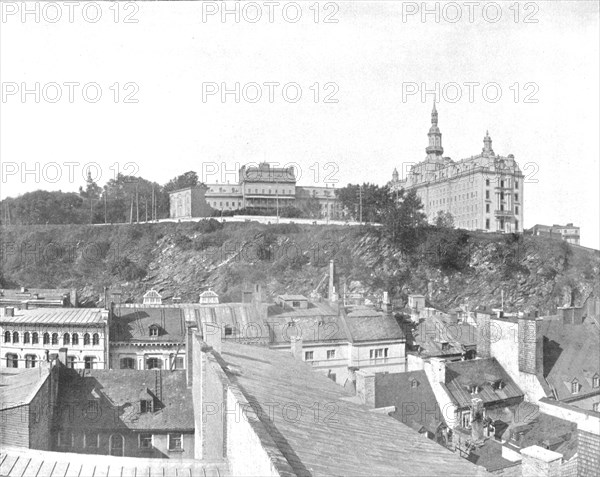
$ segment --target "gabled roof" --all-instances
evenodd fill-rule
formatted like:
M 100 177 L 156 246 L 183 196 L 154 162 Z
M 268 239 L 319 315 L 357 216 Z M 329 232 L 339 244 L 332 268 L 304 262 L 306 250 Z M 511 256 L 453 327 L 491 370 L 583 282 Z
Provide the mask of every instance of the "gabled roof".
M 27 323 L 43 325 L 74 325 L 99 326 L 104 323 L 104 310 L 97 308 L 40 308 L 31 310 L 15 310 L 13 317 L 3 316 L 0 318 L 0 322 L 5 323 L 25 324 Z
M 367 311 L 359 310 L 341 316 L 346 325 L 348 337 L 351 342 L 356 342 L 380 340 L 405 340 L 405 334 L 395 318 L 391 315 L 371 310 Z
M 600 330 L 596 325 L 587 320 L 580 324 L 564 324 L 560 319 L 552 317 L 542 321 L 542 332 L 544 336 L 543 353 L 544 376 L 556 393 L 559 400 L 574 398 L 593 392 L 600 392 L 600 388 L 593 388 L 593 376 L 600 373 Z M 576 378 L 580 386 L 579 394 L 572 394 L 570 383 Z
M 463 354 L 466 347 L 475 347 L 477 342 L 477 329 L 466 323 L 457 323 L 443 318 L 439 316 L 429 315 L 413 327 L 411 324 L 408 339 L 413 346 L 419 346 L 425 356 L 441 356 Z M 443 343 L 447 343 L 447 346 L 442 346 Z
M 6 409 L 23 405 L 29 404 L 50 375 L 50 367 L 39 367 L 30 369 L 6 368 L 0 368 L 0 409 Z
M 60 410 L 57 425 L 63 428 L 109 429 L 168 430 L 194 431 L 193 406 L 191 388 L 187 388 L 185 370 L 167 371 L 143 370 L 86 370 L 80 374 L 77 370 L 61 367 L 60 373 L 58 401 Z M 100 394 L 99 403 L 100 410 L 92 418 L 84 412 L 69 413 L 69 409 L 88 409 L 88 402 L 93 399 Z M 139 403 L 141 394 L 147 394 L 154 398 L 156 412 L 141 413 Z
M 511 399 L 523 399 L 524 394 L 495 358 L 485 358 L 446 363 L 445 384 L 448 391 L 457 405 L 462 408 L 470 406 L 472 398 L 477 397 L 483 400 L 484 405 Z M 493 384 L 501 380 L 503 384 L 502 389 L 494 389 Z M 478 393 L 472 395 L 469 389 L 473 386 L 480 388 Z
M 235 367 L 235 372 L 226 371 L 230 380 L 237 385 L 248 401 L 258 408 L 256 413 L 269 435 L 269 440 L 286 459 L 295 475 L 317 475 L 386 476 L 391 475 L 430 476 L 435 475 L 458 476 L 483 475 L 482 470 L 431 440 L 421 438 L 410 428 L 387 415 L 372 412 L 362 405 L 344 400 L 351 398 L 351 394 L 324 376 L 314 372 L 310 366 L 284 353 L 262 347 L 223 342 L 221 356 L 225 365 Z M 283 407 L 289 410 L 288 418 L 282 416 Z M 317 419 L 313 411 L 317 404 L 319 408 Z M 293 415 L 291 406 L 302 411 Z M 274 415 L 267 409 L 275 409 Z
M 145 298 L 162 298 L 162 297 L 156 290 L 152 289 L 151 289 L 142 296 Z
M 169 307 L 145 307 L 141 305 L 135 308 L 115 306 L 114 311 L 114 316 L 111 322 L 110 329 L 110 338 L 111 342 L 168 342 L 179 343 L 184 341 L 185 337 L 186 328 L 183 310 L 181 308 Z M 153 324 L 159 326 L 159 332 L 158 336 L 150 338 L 149 329 Z

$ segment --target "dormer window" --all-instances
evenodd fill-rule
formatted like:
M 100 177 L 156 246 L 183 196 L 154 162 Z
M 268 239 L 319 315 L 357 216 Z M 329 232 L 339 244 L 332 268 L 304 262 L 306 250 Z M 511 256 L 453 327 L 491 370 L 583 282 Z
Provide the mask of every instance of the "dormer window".
M 500 390 L 504 388 L 505 387 L 505 383 L 502 380 L 498 380 L 494 382 L 493 381 L 492 386 L 494 390 Z
M 411 382 L 411 388 L 415 389 L 416 388 L 418 387 L 418 381 L 416 379 L 412 379 Z
M 158 337 L 159 335 L 159 327 L 156 325 L 151 325 L 149 328 L 149 336 L 152 337 Z
M 578 394 L 580 389 L 580 386 L 577 380 L 578 379 L 573 379 L 573 380 L 571 383 L 571 393 L 574 394 Z
M 443 342 L 441 343 L 442 351 L 448 351 L 450 348 L 449 342 Z
M 141 391 L 139 396 L 140 408 L 140 413 L 152 413 L 154 410 L 154 399 L 147 387 Z
M 592 379 L 592 384 L 593 388 L 597 388 L 600 387 L 600 376 L 597 374 L 595 374 Z

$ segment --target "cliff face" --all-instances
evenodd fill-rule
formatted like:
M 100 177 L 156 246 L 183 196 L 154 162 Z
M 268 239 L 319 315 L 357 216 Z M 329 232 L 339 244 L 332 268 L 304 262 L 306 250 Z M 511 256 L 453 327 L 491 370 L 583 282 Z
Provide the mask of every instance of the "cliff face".
M 82 305 L 102 304 L 103 287 L 121 288 L 123 300 L 139 301 L 146 290 L 154 286 L 166 299 L 178 294 L 185 301 L 197 301 L 199 292 L 211 286 L 221 297 L 221 301 L 238 301 L 243 283 L 262 283 L 269 297 L 286 292 L 309 294 L 315 291 L 326 294 L 329 259 L 335 259 L 337 273 L 350 292 L 360 292 L 375 303 L 387 289 L 393 298 L 404 299 L 408 293 L 427 293 L 431 302 L 445 308 L 459 305 L 468 299 L 470 306 L 500 304 L 502 291 L 507 310 L 552 312 L 557 307 L 572 301 L 579 305 L 600 296 L 600 253 L 542 237 L 489 235 L 454 230 L 430 229 L 420 240 L 420 247 L 407 255 L 380 235 L 380 230 L 332 226 L 263 225 L 254 223 L 222 224 L 213 221 L 195 224 L 156 224 L 150 225 L 16 227 L 3 229 L 1 286 L 58 287 L 77 287 Z

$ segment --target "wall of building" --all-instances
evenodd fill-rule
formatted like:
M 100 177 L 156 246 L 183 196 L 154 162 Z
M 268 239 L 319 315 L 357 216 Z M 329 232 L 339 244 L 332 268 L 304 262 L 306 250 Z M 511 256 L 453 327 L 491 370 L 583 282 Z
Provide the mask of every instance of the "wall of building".
M 58 354 L 59 349 L 63 347 L 68 348 L 68 356 L 75 356 L 75 369 L 84 369 L 84 358 L 88 356 L 93 357 L 95 362 L 94 369 L 105 369 L 105 348 L 106 342 L 105 327 L 77 327 L 69 325 L 59 326 L 46 326 L 34 324 L 23 325 L 19 324 L 0 325 L 0 368 L 7 367 L 6 353 L 16 354 L 18 358 L 18 368 L 26 368 L 26 355 L 36 355 L 37 367 L 41 361 L 47 361 L 47 355 Z M 4 331 L 19 332 L 19 343 L 14 343 L 12 339 L 10 343 L 4 342 Z M 58 344 L 43 344 L 43 333 L 58 334 Z M 69 344 L 64 344 L 64 333 L 72 334 L 77 332 L 79 339 L 79 344 L 74 346 L 71 339 Z M 31 344 L 31 335 L 34 331 L 38 333 L 38 344 Z M 93 345 L 92 337 L 95 332 L 99 335 L 99 345 Z M 24 343 L 23 339 L 25 331 L 30 333 L 30 343 Z M 90 345 L 84 345 L 84 336 L 87 332 L 90 336 Z
M 424 362 L 423 358 L 412 353 L 408 353 L 406 356 L 406 371 L 410 372 L 411 371 L 416 371 L 424 369 Z
M 186 365 L 186 358 L 185 347 L 178 344 L 159 343 L 153 344 L 138 345 L 119 343 L 112 343 L 110 347 L 110 369 L 121 369 L 121 358 L 130 358 L 134 359 L 135 365 L 135 369 L 147 369 L 146 361 L 150 358 L 156 358 L 160 360 L 162 364 L 162 369 L 170 369 L 172 361 L 175 357 L 183 358 L 183 368 L 177 369 L 185 369 Z
M 441 375 L 442 371 L 445 376 L 445 366 L 441 365 L 441 360 L 437 358 L 432 358 L 424 362 L 424 370 L 431 386 L 442 413 L 442 417 L 447 426 L 452 429 L 457 428 L 460 424 L 460 420 L 457 415 L 458 409 L 447 391 L 442 387 L 441 382 L 446 380 Z
M 24 405 L 1 410 L 0 413 L 0 449 L 5 446 L 10 446 L 28 448 L 30 444 L 29 435 L 29 421 L 30 413 L 28 405 Z

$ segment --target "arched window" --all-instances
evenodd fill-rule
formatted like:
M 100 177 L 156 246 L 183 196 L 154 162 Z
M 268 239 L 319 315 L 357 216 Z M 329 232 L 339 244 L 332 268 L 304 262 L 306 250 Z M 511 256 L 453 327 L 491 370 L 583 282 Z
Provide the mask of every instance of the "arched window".
M 52 336 L 52 345 L 58 345 L 59 343 L 59 338 L 58 333 L 53 333 Z
M 99 345 L 99 335 L 98 333 L 94 333 L 92 337 L 92 344 L 95 345 Z
M 18 366 L 18 355 L 16 354 L 15 354 L 10 353 L 6 354 L 6 367 L 9 368 L 17 368 Z
M 30 343 L 30 334 L 29 332 L 25 332 L 23 336 L 23 343 L 26 344 Z
M 13 343 L 19 343 L 19 333 L 15 331 L 14 333 L 13 331 Z
M 6 331 L 4 335 L 4 342 L 6 343 L 10 343 L 11 341 L 11 335 L 10 331 Z
M 70 335 L 69 333 L 65 333 L 63 336 L 63 345 L 69 345 L 70 343 Z
M 86 346 L 90 344 L 90 337 L 89 333 L 85 333 L 83 339 L 83 345 Z
M 38 334 L 37 332 L 33 332 L 32 335 L 32 344 L 37 344 L 39 343 L 39 339 Z
M 74 345 L 74 346 L 79 344 L 79 340 L 78 335 L 77 333 L 73 333 L 72 336 L 72 345 Z
M 113 456 L 124 456 L 124 439 L 122 435 L 118 434 L 114 434 L 109 437 L 109 454 Z
M 50 343 L 50 336 L 47 332 L 43 334 L 43 344 L 46 345 Z

